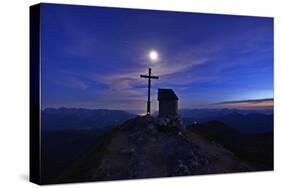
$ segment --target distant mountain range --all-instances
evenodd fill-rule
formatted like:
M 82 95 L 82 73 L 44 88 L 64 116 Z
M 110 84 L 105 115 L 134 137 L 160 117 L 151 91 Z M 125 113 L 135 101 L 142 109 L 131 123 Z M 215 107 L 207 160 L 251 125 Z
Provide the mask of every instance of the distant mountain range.
M 42 111 L 41 115 L 42 119 L 42 127 L 41 127 L 43 131 L 50 130 L 56 130 L 77 129 L 82 130 L 114 127 L 121 124 L 127 120 L 136 116 L 137 115 L 124 111 L 118 110 L 96 109 L 68 108 L 47 108 Z M 228 126 L 236 129 L 242 132 L 254 134 L 258 133 L 269 132 L 273 130 L 273 109 L 259 110 L 250 110 L 228 109 L 180 109 L 179 113 L 184 122 L 187 126 L 196 122 L 205 122 L 209 121 L 216 120 L 220 121 L 224 123 Z M 157 113 L 153 114 L 157 116 Z
M 42 125 L 41 127 L 43 131 L 50 130 L 54 130 L 77 129 L 93 129 L 100 128 L 113 127 L 121 124 L 128 119 L 136 116 L 136 115 L 129 113 L 125 111 L 117 110 L 93 109 L 71 108 L 47 108 L 42 111 L 41 115 L 42 119 Z
M 179 113 L 182 118 L 191 118 L 204 119 L 208 119 L 212 118 L 219 117 L 232 113 L 238 113 L 244 115 L 255 113 L 271 115 L 273 114 L 273 109 L 252 110 L 231 109 L 226 108 L 220 109 L 213 109 L 204 108 L 200 109 L 181 109 L 180 108 Z
M 260 133 L 269 132 L 273 130 L 273 113 L 272 109 L 259 111 L 255 110 L 248 110 L 226 109 L 200 109 L 196 110 L 180 110 L 180 114 L 183 119 L 184 123 L 188 126 L 194 123 L 202 123 L 214 120 L 220 121 L 224 123 L 229 127 L 236 129 L 244 133 L 253 134 Z

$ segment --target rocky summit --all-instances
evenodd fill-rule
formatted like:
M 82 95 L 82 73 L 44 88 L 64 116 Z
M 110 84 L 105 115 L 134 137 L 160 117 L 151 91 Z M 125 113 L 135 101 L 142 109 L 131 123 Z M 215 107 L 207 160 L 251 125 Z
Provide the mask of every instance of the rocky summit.
M 232 153 L 221 146 L 193 132 L 183 128 L 180 118 L 156 118 L 151 116 L 135 117 L 127 121 L 122 125 L 115 129 L 84 158 L 72 168 L 81 168 L 79 172 L 70 170 L 64 174 L 63 181 L 79 179 L 83 179 L 86 181 L 113 180 L 143 178 L 164 177 L 206 174 L 250 171 L 254 170 L 250 165 L 240 159 Z

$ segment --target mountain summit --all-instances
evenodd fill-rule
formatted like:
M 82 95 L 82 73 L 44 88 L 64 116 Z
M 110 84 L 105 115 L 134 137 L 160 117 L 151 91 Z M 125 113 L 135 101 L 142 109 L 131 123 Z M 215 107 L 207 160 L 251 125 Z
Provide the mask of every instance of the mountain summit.
M 96 147 L 74 166 L 75 170 L 70 169 L 64 173 L 62 178 L 64 182 L 79 180 L 91 181 L 129 179 L 138 178 L 167 177 L 176 176 L 205 174 L 250 171 L 254 170 L 250 165 L 240 159 L 232 153 L 221 146 L 206 139 L 188 130 L 183 129 L 180 118 L 168 119 L 170 118 L 158 118 L 147 116 L 133 118 L 123 123 L 120 127 L 116 128 L 101 141 Z M 79 167 L 80 171 L 76 172 Z

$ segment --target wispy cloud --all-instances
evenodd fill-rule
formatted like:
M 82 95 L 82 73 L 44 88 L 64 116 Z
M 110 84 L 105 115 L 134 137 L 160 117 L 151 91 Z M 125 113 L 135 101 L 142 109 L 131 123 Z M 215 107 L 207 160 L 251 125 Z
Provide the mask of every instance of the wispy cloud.
M 220 108 L 232 108 L 249 109 L 263 109 L 272 108 L 273 106 L 273 98 L 269 98 L 265 99 L 252 99 L 248 100 L 230 101 L 226 101 L 212 104 L 209 106 Z
M 97 92 L 97 97 L 99 101 L 105 101 L 105 103 L 112 103 L 110 104 L 119 103 L 121 107 L 125 103 L 127 104 L 127 108 L 140 108 L 140 106 L 143 108 L 146 101 L 147 89 L 147 80 L 141 79 L 139 74 L 147 74 L 148 67 L 152 67 L 152 74 L 160 77 L 160 80 L 153 80 L 153 86 L 166 87 L 173 85 L 179 88 L 187 88 L 187 85 L 194 82 L 204 79 L 199 77 L 191 77 L 191 75 L 184 76 L 179 74 L 181 73 L 183 74 L 187 71 L 191 69 L 195 66 L 202 65 L 209 62 L 207 58 L 200 58 L 192 57 L 192 55 L 183 52 L 182 54 L 177 54 L 177 57 L 173 57 L 165 59 L 162 58 L 161 61 L 150 65 L 145 64 L 141 61 L 132 69 L 128 69 L 124 72 L 120 73 L 109 74 L 102 74 L 96 73 L 91 75 L 90 78 L 94 81 L 99 82 L 107 86 L 107 89 Z M 157 92 L 152 90 L 152 102 L 155 107 L 157 103 L 156 98 Z

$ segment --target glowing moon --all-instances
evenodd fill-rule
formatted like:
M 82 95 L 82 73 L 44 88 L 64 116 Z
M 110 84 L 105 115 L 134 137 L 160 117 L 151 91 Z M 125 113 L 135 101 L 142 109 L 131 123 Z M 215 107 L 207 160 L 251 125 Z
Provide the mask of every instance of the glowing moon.
M 150 50 L 149 57 L 152 62 L 156 62 L 159 58 L 159 57 L 158 53 L 154 50 L 152 50 L 151 52 Z

